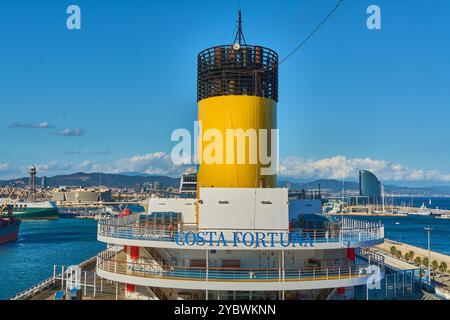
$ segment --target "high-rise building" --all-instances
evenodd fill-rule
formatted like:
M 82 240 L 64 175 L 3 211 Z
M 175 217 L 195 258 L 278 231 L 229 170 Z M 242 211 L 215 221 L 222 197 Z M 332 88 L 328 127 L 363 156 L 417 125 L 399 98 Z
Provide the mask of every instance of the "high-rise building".
M 48 186 L 47 181 L 47 177 L 45 176 L 43 176 L 41 180 L 41 187 L 42 189 L 46 189 Z
M 162 183 L 159 181 L 155 181 L 153 184 L 153 186 L 154 190 L 158 191 L 162 189 Z
M 376 205 L 381 203 L 381 183 L 375 174 L 369 171 L 365 170 L 361 170 L 359 173 L 359 179 L 360 197 L 365 197 L 369 200 L 369 204 Z

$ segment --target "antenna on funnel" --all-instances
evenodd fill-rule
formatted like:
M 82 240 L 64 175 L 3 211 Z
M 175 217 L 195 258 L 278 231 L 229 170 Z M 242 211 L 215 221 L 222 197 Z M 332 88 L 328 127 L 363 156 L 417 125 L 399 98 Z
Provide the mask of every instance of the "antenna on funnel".
M 240 46 L 243 44 L 246 45 L 246 43 L 242 28 L 242 12 L 240 9 L 238 12 L 238 28 L 234 41 L 235 46 L 236 44 Z

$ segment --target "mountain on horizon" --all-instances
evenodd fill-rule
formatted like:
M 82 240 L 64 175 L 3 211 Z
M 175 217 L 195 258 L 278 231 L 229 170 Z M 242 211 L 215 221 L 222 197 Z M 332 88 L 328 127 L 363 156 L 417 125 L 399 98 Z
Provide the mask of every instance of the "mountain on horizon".
M 49 187 L 72 186 L 77 186 L 85 188 L 90 187 L 103 186 L 111 188 L 137 188 L 146 183 L 154 183 L 155 181 L 159 181 L 163 187 L 179 187 L 180 179 L 163 176 L 141 175 L 119 174 L 95 173 L 89 173 L 79 172 L 67 175 L 59 175 L 52 177 L 47 177 L 47 184 Z M 15 185 L 20 186 L 27 185 L 29 179 L 30 178 L 26 177 L 4 181 L 0 181 L 0 186 Z M 37 183 L 39 186 L 41 177 L 37 177 Z
M 163 176 L 150 175 L 145 173 L 127 172 L 118 174 L 98 173 L 89 173 L 79 172 L 66 175 L 59 175 L 52 177 L 47 177 L 47 185 L 50 187 L 71 186 L 88 187 L 96 187 L 100 185 L 111 188 L 138 188 L 145 183 L 153 183 L 158 180 L 164 188 L 170 187 L 179 188 L 180 179 Z M 302 190 L 319 189 L 319 184 L 322 191 L 330 193 L 338 193 L 342 191 L 343 187 L 343 182 L 338 180 L 328 179 L 323 179 L 307 182 L 295 182 L 285 177 L 279 177 L 278 184 L 279 187 L 285 187 L 289 182 L 291 185 L 291 189 Z M 392 185 L 385 185 L 385 193 L 390 193 L 407 195 L 426 196 L 441 195 L 450 196 L 450 186 L 412 187 Z M 12 185 L 17 186 L 24 186 L 28 185 L 28 176 L 22 178 L 0 181 L 0 187 Z M 358 192 L 359 188 L 358 182 L 350 181 L 344 181 L 344 187 L 346 191 Z M 38 177 L 37 183 L 39 186 L 41 177 Z

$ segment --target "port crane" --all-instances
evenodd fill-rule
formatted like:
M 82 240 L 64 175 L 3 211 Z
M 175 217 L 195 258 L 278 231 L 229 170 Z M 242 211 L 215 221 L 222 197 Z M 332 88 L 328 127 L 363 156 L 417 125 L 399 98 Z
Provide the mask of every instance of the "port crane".
M 21 190 L 19 189 L 13 188 L 9 196 L 4 200 L 1 208 L 0 209 L 0 215 L 2 215 L 5 209 L 10 205 L 14 206 L 13 207 L 17 204 L 20 199 L 20 198 L 25 192 L 25 190 Z M 17 196 L 13 202 L 12 201 L 12 205 L 10 202 L 14 193 L 14 192 L 18 191 Z

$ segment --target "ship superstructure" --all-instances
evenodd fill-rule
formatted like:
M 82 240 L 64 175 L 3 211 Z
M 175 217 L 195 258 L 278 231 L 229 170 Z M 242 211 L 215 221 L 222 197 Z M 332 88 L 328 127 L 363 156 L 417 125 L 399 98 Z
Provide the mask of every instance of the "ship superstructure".
M 304 210 L 312 204 L 305 204 L 305 199 L 288 198 L 288 188 L 276 188 L 276 174 L 270 170 L 268 162 L 230 161 L 225 163 L 207 162 L 200 163 L 197 178 L 197 198 L 150 198 L 148 212 L 144 215 L 132 214 L 99 222 L 98 239 L 110 245 L 109 249 L 97 257 L 97 275 L 123 285 L 124 289 L 118 295 L 131 299 L 323 299 L 334 293 L 352 299 L 354 287 L 367 284 L 375 272 L 380 280 L 384 277 L 384 262 L 382 257 L 365 248 L 384 242 L 384 226 L 378 223 L 364 222 L 344 218 L 338 221 L 327 218 L 320 211 Z M 246 45 L 242 31 L 242 22 L 239 14 L 238 31 L 234 45 L 217 46 L 203 51 L 198 55 L 198 117 L 204 131 L 210 129 L 226 137 L 231 130 L 249 133 L 243 141 L 249 141 L 244 153 L 245 160 L 250 159 L 252 150 L 272 150 L 277 137 L 258 135 L 253 146 L 251 132 L 270 132 L 277 129 L 278 75 L 278 56 L 275 51 L 258 45 Z M 223 147 L 228 160 L 239 158 L 239 141 L 235 139 L 233 153 Z M 212 145 L 203 143 L 198 150 L 203 155 L 207 154 Z M 271 160 L 277 162 L 276 155 L 272 151 Z

